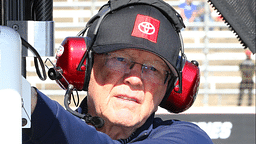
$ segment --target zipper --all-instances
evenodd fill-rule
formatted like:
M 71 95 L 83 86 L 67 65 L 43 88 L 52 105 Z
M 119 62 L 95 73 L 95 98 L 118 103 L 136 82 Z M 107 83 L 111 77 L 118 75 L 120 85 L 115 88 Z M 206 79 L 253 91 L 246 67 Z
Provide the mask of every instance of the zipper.
M 138 137 L 129 142 L 130 143 L 131 143 L 135 142 L 144 137 L 148 135 L 148 133 L 146 132 L 142 134 Z

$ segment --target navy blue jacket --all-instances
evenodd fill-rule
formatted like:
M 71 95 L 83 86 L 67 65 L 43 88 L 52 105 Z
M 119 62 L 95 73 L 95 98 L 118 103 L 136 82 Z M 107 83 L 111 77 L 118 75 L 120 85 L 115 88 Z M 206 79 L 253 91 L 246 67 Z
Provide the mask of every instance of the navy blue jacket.
M 39 143 L 44 144 L 123 144 L 127 143 L 142 144 L 212 144 L 212 141 L 204 131 L 194 124 L 188 122 L 173 120 L 163 121 L 159 118 L 154 118 L 154 114 L 151 115 L 142 127 L 138 128 L 128 139 L 113 140 L 106 134 L 98 131 L 92 126 L 86 124 L 85 122 L 68 112 L 60 105 L 57 102 L 50 99 L 38 90 L 38 99 L 36 108 L 32 115 L 32 121 L 30 129 L 23 129 L 22 138 L 23 144 L 35 144 Z

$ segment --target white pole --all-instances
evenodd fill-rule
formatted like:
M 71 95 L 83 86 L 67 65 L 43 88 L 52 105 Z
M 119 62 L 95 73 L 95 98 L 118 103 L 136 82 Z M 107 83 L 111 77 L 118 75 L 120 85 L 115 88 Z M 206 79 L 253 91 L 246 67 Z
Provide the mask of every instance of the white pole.
M 0 98 L 1 102 L 0 107 L 0 116 L 1 114 L 0 123 L 0 139 L 1 143 L 21 144 L 22 138 L 22 121 L 21 123 L 22 115 L 21 99 L 22 87 L 21 64 L 21 41 L 20 36 L 17 32 L 10 28 L 4 26 L 0 26 Z
M 204 45 L 205 46 L 203 51 L 205 55 L 205 58 L 203 63 L 205 68 L 204 73 L 205 80 L 204 84 L 204 88 L 205 92 L 203 101 L 204 105 L 204 106 L 208 106 L 208 101 L 209 97 L 208 92 L 209 94 L 209 90 L 208 73 L 208 65 L 209 65 L 208 61 L 209 45 L 208 30 L 209 32 L 209 17 L 210 13 L 209 6 L 207 2 L 205 2 L 204 7 L 205 11 L 204 20 L 205 25 L 204 28 L 205 30 Z

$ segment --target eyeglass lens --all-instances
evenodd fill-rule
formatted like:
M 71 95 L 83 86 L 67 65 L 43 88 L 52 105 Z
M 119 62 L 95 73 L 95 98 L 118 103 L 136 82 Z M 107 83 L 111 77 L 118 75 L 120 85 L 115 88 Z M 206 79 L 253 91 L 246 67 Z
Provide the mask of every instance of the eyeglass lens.
M 155 66 L 143 64 L 136 62 L 135 62 L 131 60 L 127 57 L 119 55 L 111 54 L 107 53 L 105 59 L 105 63 L 106 67 L 114 71 L 115 73 L 120 74 L 130 73 L 131 69 L 133 69 L 136 64 L 141 65 L 141 78 L 145 80 L 145 81 L 149 81 L 156 84 L 165 84 L 169 76 L 169 72 L 166 70 L 162 70 L 162 69 Z

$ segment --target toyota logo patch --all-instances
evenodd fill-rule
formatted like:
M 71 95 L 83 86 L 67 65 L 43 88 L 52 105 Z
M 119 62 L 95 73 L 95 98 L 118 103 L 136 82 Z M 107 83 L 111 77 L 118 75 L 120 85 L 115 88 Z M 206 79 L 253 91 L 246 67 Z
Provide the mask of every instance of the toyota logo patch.
M 131 35 L 137 37 L 146 39 L 152 42 L 157 43 L 158 31 L 159 31 L 160 21 L 156 19 L 149 16 L 145 16 L 145 15 L 138 14 L 135 21 L 133 30 Z
M 142 33 L 150 35 L 154 34 L 155 30 L 155 28 L 151 23 L 147 22 L 143 22 L 139 24 L 138 27 L 138 28 Z

